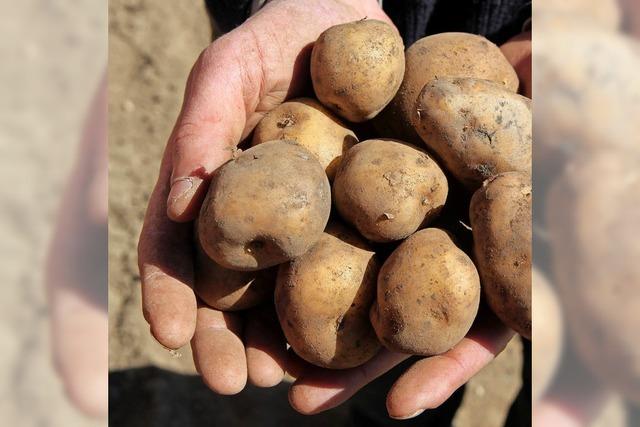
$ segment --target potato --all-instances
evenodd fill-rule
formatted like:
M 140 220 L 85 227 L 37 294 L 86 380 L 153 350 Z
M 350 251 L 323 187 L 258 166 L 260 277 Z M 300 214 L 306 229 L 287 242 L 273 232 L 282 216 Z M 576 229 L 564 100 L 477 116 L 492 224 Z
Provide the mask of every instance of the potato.
M 532 118 L 530 99 L 506 90 L 501 86 L 490 81 L 467 78 L 439 78 L 430 82 L 425 86 L 418 99 L 416 114 L 418 118 L 417 130 L 426 145 L 442 160 L 444 167 L 450 171 L 453 176 L 470 190 L 474 190 L 481 186 L 484 180 L 503 172 L 516 171 L 531 173 Z
M 358 142 L 356 135 L 328 110 L 315 100 L 308 98 L 299 98 L 284 103 L 267 113 L 255 129 L 252 142 L 253 146 L 269 141 L 281 139 L 294 141 L 307 149 L 316 156 L 325 170 L 330 180 L 334 177 L 336 169 L 341 159 L 342 154 Z
M 562 355 L 564 323 L 561 307 L 557 294 L 544 275 L 535 266 L 532 271 L 533 298 L 535 302 L 532 307 L 534 321 L 533 326 L 533 340 L 535 344 L 532 349 L 532 398 L 534 402 L 541 398 L 553 379 Z
M 520 173 L 512 172 L 498 175 L 486 181 L 483 185 L 472 197 L 470 207 L 470 219 L 474 242 L 474 254 L 487 303 L 501 321 L 527 339 L 531 339 L 531 281 L 532 239 L 532 218 L 531 209 L 532 191 L 530 177 Z
M 389 103 L 396 93 L 402 81 L 405 63 L 403 42 L 396 29 L 384 22 L 366 19 L 350 23 L 333 26 L 320 35 L 313 47 L 310 67 L 313 86 L 317 98 L 326 106 L 342 117 L 353 122 L 361 122 L 371 119 Z
M 582 152 L 571 160 L 551 190 L 546 203 L 548 232 L 551 242 L 554 276 L 565 311 L 569 335 L 579 358 L 600 381 L 621 393 L 630 401 L 640 404 L 640 349 L 638 345 L 638 331 L 640 324 L 640 241 L 637 237 L 640 233 L 640 153 L 607 147 L 600 150 Z
M 274 290 L 277 268 L 273 267 L 269 269 L 257 271 L 236 271 L 223 268 L 205 254 L 200 245 L 196 242 L 195 285 L 195 292 L 206 304 L 216 309 L 227 312 L 247 309 L 258 305 L 272 299 Z
M 414 128 L 416 118 L 415 106 L 417 98 L 425 85 L 435 78 L 450 77 L 469 77 L 494 81 L 502 85 L 507 90 L 516 92 L 519 84 L 516 72 L 496 45 L 481 36 L 472 34 L 451 32 L 437 34 L 425 37 L 417 41 L 408 48 L 405 54 L 406 64 L 403 81 L 396 95 L 386 108 L 373 122 L 382 136 L 392 137 L 418 144 L 420 140 Z
M 376 278 L 379 266 L 374 253 L 355 233 L 335 223 L 328 228 L 316 245 L 304 255 L 280 267 L 275 294 L 276 309 L 281 326 L 290 345 L 299 356 L 312 364 L 326 368 L 341 369 L 358 366 L 369 360 L 378 352 L 380 345 L 370 324 L 368 314 L 375 295 Z
M 331 208 L 331 200 L 329 183 L 323 168 L 313 154 L 293 141 L 270 141 L 251 148 L 218 169 L 213 176 L 198 219 L 199 236 L 204 252 L 224 268 L 247 271 L 264 269 L 287 261 L 303 254 L 320 238 L 328 220 Z
M 361 234 L 371 241 L 382 242 L 401 240 L 432 221 L 443 207 L 447 198 L 448 188 L 446 177 L 434 160 L 424 151 L 399 141 L 375 139 L 360 143 L 347 152 L 340 167 L 337 172 L 333 188 L 336 207 L 343 218 L 356 227 Z
M 409 354 L 429 356 L 446 352 L 459 342 L 468 332 L 477 314 L 480 298 L 480 283 L 478 273 L 471 259 L 455 245 L 447 232 L 436 228 L 429 228 L 417 232 L 403 242 L 390 256 L 383 265 L 378 276 L 377 298 L 370 312 L 372 324 L 380 341 L 391 350 Z

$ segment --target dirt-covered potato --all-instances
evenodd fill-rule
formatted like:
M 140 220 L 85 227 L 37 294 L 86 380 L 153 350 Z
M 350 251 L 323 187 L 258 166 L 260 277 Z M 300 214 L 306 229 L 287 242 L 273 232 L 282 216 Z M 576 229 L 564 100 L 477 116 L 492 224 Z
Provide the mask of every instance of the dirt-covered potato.
M 330 186 L 323 168 L 313 154 L 293 141 L 269 141 L 251 148 L 218 169 L 213 176 L 198 219 L 199 239 L 206 254 L 224 268 L 247 271 L 264 269 L 287 261 L 303 254 L 319 240 L 327 223 L 331 208 Z
M 532 195 L 531 180 L 529 176 L 521 173 L 512 172 L 498 175 L 486 181 L 483 185 L 472 197 L 470 207 L 470 218 L 474 242 L 474 254 L 487 303 L 501 321 L 527 339 L 531 339 L 531 279 L 532 245 L 532 216 L 531 211 Z
M 498 83 L 511 92 L 517 91 L 519 83 L 516 73 L 499 48 L 484 37 L 475 34 L 450 32 L 431 35 L 417 41 L 408 48 L 405 54 L 406 63 L 403 81 L 395 97 L 378 117 L 373 122 L 382 136 L 397 138 L 417 144 L 420 140 L 414 129 L 416 100 L 424 86 L 435 78 L 450 77 L 467 77 L 490 80 Z
M 532 271 L 533 301 L 532 311 L 535 321 L 532 326 L 533 341 L 535 344 L 532 349 L 532 398 L 534 402 L 542 396 L 550 384 L 554 376 L 562 355 L 564 325 L 561 307 L 557 294 L 545 276 L 535 266 Z
M 250 308 L 272 299 L 276 279 L 277 267 L 256 271 L 237 271 L 223 268 L 205 254 L 198 242 L 196 242 L 195 277 L 195 292 L 207 305 L 222 311 L 237 311 Z
M 445 231 L 435 228 L 429 228 L 417 232 L 407 239 L 391 254 L 382 267 L 378 276 L 377 298 L 370 312 L 372 324 L 380 341 L 391 350 L 409 354 L 429 356 L 446 352 L 459 342 L 468 332 L 476 316 L 480 299 L 480 283 L 478 273 L 471 259 L 455 245 L 451 238 Z
M 272 140 L 289 140 L 294 141 L 303 146 L 316 156 L 325 170 L 330 180 L 334 177 L 336 169 L 344 152 L 358 142 L 356 135 L 349 129 L 332 113 L 318 102 L 309 98 L 299 98 L 284 103 L 267 113 L 255 129 L 252 141 L 253 146 Z
M 361 234 L 371 241 L 386 242 L 403 239 L 434 219 L 443 207 L 447 198 L 448 188 L 446 177 L 435 161 L 422 150 L 408 144 L 393 140 L 374 139 L 359 143 L 346 153 L 336 175 L 333 189 L 336 207 L 343 218 L 356 227 Z
M 389 103 L 396 93 L 402 81 L 405 63 L 403 42 L 396 29 L 384 22 L 366 19 L 350 23 L 333 26 L 321 34 L 314 45 L 311 56 L 311 76 L 314 90 L 317 97 L 322 103 L 342 117 L 353 122 L 361 122 L 371 119 Z
M 630 401 L 640 403 L 640 349 L 638 345 L 638 331 L 640 327 L 640 242 L 640 153 L 626 150 L 617 150 L 608 147 L 592 152 L 584 151 L 572 159 L 549 193 L 546 205 L 549 238 L 551 242 L 554 277 L 565 311 L 569 334 L 577 354 L 594 375 L 605 384 L 622 393 Z
M 416 105 L 417 130 L 423 141 L 440 159 L 447 170 L 467 188 L 473 190 L 481 186 L 484 180 L 503 172 L 516 171 L 531 174 L 532 126 L 531 99 L 509 91 L 494 82 L 468 78 L 438 78 L 425 85 Z
M 279 320 L 288 342 L 298 355 L 312 364 L 326 368 L 341 369 L 358 366 L 369 360 L 378 352 L 380 345 L 369 322 L 369 310 L 375 297 L 376 279 L 379 266 L 374 253 L 358 235 L 338 224 L 332 224 L 314 247 L 302 256 L 280 267 L 275 294 L 275 303 Z

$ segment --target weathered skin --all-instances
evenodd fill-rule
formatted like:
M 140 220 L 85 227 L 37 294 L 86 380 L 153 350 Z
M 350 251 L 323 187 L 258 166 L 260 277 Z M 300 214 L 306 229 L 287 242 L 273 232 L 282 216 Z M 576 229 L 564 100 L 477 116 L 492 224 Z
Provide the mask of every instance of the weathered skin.
M 394 251 L 381 268 L 378 278 L 377 299 L 371 310 L 371 322 L 381 342 L 391 350 L 409 354 L 429 356 L 443 353 L 455 346 L 468 332 L 476 316 L 480 299 L 480 283 L 478 273 L 470 258 L 456 246 L 445 231 L 433 227 L 417 232 L 406 240 Z

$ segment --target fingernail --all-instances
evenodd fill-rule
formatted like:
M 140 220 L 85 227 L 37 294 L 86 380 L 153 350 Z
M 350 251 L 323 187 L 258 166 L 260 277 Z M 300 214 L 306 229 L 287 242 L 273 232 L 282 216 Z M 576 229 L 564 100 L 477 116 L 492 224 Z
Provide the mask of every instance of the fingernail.
M 191 177 L 181 178 L 177 180 L 172 184 L 168 199 L 169 204 L 171 204 L 183 197 L 184 197 L 187 192 L 192 189 L 194 184 Z
M 392 416 L 390 415 L 391 418 L 398 420 L 405 420 L 414 418 L 418 416 L 424 412 L 425 410 L 426 409 L 421 409 L 407 416 Z

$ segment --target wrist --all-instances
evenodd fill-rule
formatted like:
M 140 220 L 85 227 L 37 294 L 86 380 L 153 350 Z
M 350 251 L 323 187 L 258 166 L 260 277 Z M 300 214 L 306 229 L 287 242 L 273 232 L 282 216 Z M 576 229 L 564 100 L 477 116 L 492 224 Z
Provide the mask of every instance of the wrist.
M 302 2 L 298 0 L 252 0 L 248 11 L 250 16 L 260 13 L 264 10 L 275 9 L 286 10 L 288 15 L 292 16 L 299 15 L 306 17 L 311 15 L 322 21 L 332 22 L 332 25 L 350 22 L 365 18 L 381 20 L 393 25 L 391 21 L 384 12 L 382 8 L 382 0 L 311 0 Z

